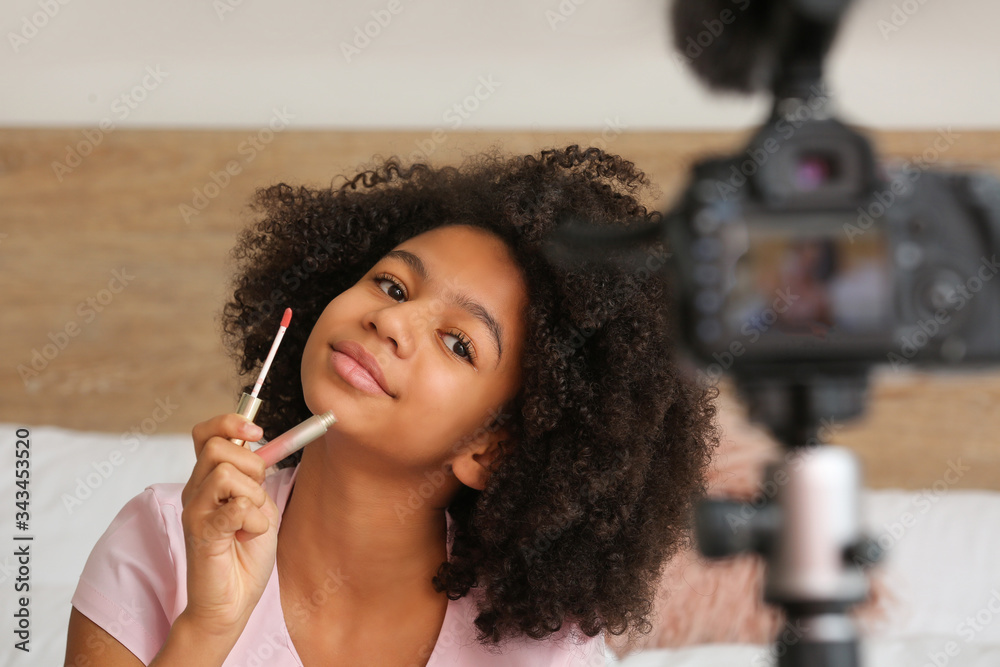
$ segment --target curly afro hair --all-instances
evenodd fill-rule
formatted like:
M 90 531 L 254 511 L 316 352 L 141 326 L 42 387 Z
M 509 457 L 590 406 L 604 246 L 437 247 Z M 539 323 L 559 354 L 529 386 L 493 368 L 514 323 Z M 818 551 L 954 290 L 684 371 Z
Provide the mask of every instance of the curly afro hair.
M 411 237 L 448 223 L 484 227 L 505 241 L 525 275 L 529 289 L 520 391 L 505 409 L 507 434 L 483 492 L 463 487 L 449 503 L 453 534 L 451 554 L 432 581 L 452 601 L 476 591 L 478 640 L 487 648 L 521 635 L 540 640 L 572 622 L 587 636 L 648 634 L 657 582 L 668 559 L 691 544 L 690 522 L 694 503 L 705 493 L 706 472 L 719 438 L 714 400 L 719 390 L 682 371 L 671 339 L 666 279 L 660 273 L 597 261 L 573 268 L 548 260 L 542 250 L 548 233 L 569 216 L 616 227 L 660 219 L 637 199 L 651 184 L 633 163 L 598 149 L 574 146 L 511 158 L 494 149 L 466 159 L 460 168 L 402 164 L 397 158 L 377 159 L 374 167 L 323 190 L 278 184 L 258 191 L 251 207 L 261 218 L 241 232 L 232 254 L 238 265 L 232 300 L 222 310 L 224 338 L 250 388 L 285 307 L 293 307 L 299 326 L 290 328 L 260 394 L 264 401 L 256 420 L 270 439 L 310 416 L 303 397 L 298 365 L 309 332 L 330 300 L 356 283 L 387 252 Z M 280 462 L 281 467 L 297 465 L 301 452 Z

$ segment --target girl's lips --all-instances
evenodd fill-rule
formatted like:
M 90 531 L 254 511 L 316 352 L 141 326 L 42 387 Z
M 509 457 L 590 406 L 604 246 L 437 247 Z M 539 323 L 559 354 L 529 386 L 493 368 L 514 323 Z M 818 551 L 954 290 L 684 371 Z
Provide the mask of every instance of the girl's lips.
M 367 370 L 351 357 L 336 350 L 331 350 L 331 363 L 338 374 L 350 385 L 369 394 L 389 396 Z

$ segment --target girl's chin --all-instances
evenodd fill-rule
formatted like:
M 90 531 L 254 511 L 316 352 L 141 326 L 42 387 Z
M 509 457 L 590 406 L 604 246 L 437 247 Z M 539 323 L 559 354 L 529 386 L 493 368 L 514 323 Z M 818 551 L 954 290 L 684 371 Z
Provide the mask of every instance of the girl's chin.
M 355 400 L 349 395 L 334 389 L 305 395 L 305 403 L 311 414 L 316 415 L 330 411 L 338 420 L 330 427 L 329 431 L 342 431 L 345 425 L 362 424 L 366 428 L 372 425 L 377 418 L 371 408 L 366 408 L 370 403 Z
M 304 401 L 309 411 L 312 415 L 319 415 L 331 410 L 337 418 L 339 423 L 341 417 L 338 411 L 338 405 L 341 411 L 345 408 L 343 400 L 338 401 L 332 400 L 332 397 L 318 392 L 304 391 Z

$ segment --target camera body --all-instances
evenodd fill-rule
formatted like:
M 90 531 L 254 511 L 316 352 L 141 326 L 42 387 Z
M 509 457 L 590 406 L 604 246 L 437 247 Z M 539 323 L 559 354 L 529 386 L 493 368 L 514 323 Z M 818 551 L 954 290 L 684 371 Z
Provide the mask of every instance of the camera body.
M 683 341 L 711 376 L 729 373 L 745 377 L 861 374 L 873 365 L 990 363 L 1000 361 L 1000 181 L 988 173 L 946 173 L 929 170 L 929 160 L 915 160 L 896 167 L 879 167 L 867 138 L 822 112 L 821 99 L 813 112 L 802 114 L 805 103 L 799 100 L 794 108 L 776 111 L 739 155 L 702 160 L 693 168 L 691 183 L 668 216 L 667 230 Z M 935 156 L 955 141 L 955 133 L 940 131 Z

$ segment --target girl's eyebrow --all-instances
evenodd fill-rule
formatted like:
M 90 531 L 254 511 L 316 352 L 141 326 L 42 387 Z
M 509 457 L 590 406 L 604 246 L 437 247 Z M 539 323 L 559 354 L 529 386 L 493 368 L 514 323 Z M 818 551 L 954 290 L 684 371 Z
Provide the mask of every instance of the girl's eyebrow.
M 450 294 L 449 302 L 453 305 L 457 306 L 464 310 L 484 324 L 488 330 L 497 352 L 497 361 L 496 368 L 502 358 L 502 351 L 503 329 L 495 317 L 483 306 L 464 293 Z M 396 259 L 402 261 L 418 275 L 426 283 L 430 278 L 425 265 L 419 256 L 405 250 L 395 249 L 386 254 L 382 259 Z

